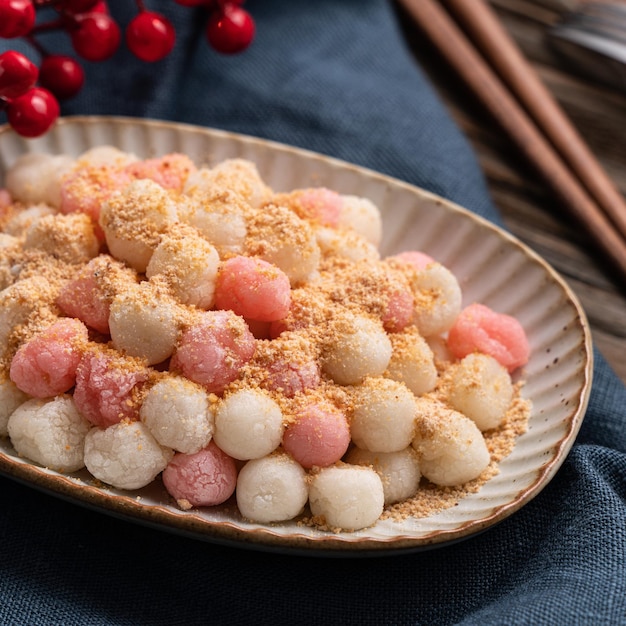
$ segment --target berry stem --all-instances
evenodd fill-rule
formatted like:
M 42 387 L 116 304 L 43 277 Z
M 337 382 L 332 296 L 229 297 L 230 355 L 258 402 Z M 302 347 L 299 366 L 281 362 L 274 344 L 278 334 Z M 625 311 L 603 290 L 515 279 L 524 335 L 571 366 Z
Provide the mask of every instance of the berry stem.
M 47 51 L 33 35 L 29 34 L 28 36 L 24 38 L 35 50 L 43 59 L 49 55 Z
M 37 25 L 32 28 L 30 35 L 33 35 L 51 31 L 64 29 L 67 25 L 67 18 L 59 18 L 54 20 Z

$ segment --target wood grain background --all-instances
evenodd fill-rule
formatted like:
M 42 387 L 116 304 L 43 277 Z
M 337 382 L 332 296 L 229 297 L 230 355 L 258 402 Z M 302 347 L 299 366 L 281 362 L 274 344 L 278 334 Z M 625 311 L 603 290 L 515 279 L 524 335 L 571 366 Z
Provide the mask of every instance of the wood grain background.
M 500 210 L 507 226 L 514 234 L 545 258 L 564 278 L 579 298 L 589 320 L 595 344 L 622 380 L 626 383 L 626 285 L 601 259 L 585 232 L 571 219 L 528 165 L 519 155 L 515 147 L 492 122 L 480 105 L 441 60 L 401 8 L 395 7 L 408 43 L 421 67 L 426 71 L 459 125 L 474 146 L 486 177 L 494 201 Z M 547 87 L 555 97 L 621 192 L 626 196 L 626 86 L 609 86 L 581 72 L 580 68 L 565 62 L 550 45 L 549 29 L 563 19 L 564 13 L 580 4 L 574 0 L 491 0 L 491 4 L 510 33 Z

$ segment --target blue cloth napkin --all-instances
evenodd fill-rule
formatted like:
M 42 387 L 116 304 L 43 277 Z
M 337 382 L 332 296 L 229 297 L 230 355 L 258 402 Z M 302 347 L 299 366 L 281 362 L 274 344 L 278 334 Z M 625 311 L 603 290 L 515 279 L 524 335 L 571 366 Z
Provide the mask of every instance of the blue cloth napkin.
M 239 624 L 460 625 L 607 625 L 626 624 L 626 390 L 600 355 L 596 355 L 595 384 L 584 425 L 566 462 L 546 489 L 516 514 L 485 533 L 464 542 L 426 552 L 368 559 L 326 559 L 262 552 L 215 545 L 123 521 L 57 499 L 7 479 L 0 479 L 0 624 L 42 626 Z M 245 54 L 226 58 L 210 50 L 204 41 L 202 13 L 164 0 L 148 0 L 149 8 L 162 11 L 174 22 L 178 35 L 175 53 L 156 65 L 145 65 L 121 50 L 112 61 L 88 67 L 88 87 L 63 109 L 65 114 L 110 114 L 169 119 L 232 130 L 301 146 L 367 166 L 437 192 L 494 221 L 499 220 L 470 147 L 451 120 L 405 46 L 392 6 L 383 0 L 249 0 L 246 6 L 257 22 L 257 40 Z M 125 25 L 134 13 L 134 2 L 112 0 L 111 12 Z M 51 49 L 70 51 L 61 35 L 47 38 Z

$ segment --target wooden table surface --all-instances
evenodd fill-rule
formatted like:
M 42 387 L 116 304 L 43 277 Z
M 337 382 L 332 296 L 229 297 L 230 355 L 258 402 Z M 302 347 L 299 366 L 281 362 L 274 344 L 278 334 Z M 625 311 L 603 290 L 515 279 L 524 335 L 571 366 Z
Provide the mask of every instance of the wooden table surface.
M 571 219 L 520 155 L 515 147 L 494 124 L 479 104 L 447 67 L 399 7 L 398 14 L 417 61 L 428 74 L 459 125 L 474 146 L 486 177 L 494 201 L 511 232 L 546 259 L 563 277 L 578 297 L 587 314 L 595 344 L 622 380 L 626 383 L 626 284 L 601 259 L 585 232 Z M 626 88 L 610 87 L 581 74 L 579 69 L 566 64 L 550 47 L 548 33 L 550 27 L 562 19 L 564 12 L 577 4 L 572 0 L 491 0 L 491 4 L 518 45 L 622 193 L 626 195 Z

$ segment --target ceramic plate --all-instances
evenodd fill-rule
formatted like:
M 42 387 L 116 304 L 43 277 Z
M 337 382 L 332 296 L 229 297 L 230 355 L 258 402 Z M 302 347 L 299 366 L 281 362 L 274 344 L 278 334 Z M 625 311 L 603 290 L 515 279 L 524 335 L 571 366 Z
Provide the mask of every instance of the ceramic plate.
M 519 319 L 528 334 L 533 354 L 524 372 L 523 395 L 533 403 L 527 432 L 518 439 L 512 453 L 501 463 L 499 474 L 454 506 L 428 518 L 379 521 L 374 527 L 355 532 L 329 533 L 293 523 L 266 525 L 241 520 L 234 505 L 184 512 L 174 507 L 158 481 L 138 492 L 121 492 L 92 484 L 87 473 L 61 475 L 17 457 L 8 440 L 0 440 L 0 471 L 27 484 L 107 513 L 207 540 L 262 549 L 322 555 L 371 555 L 427 549 L 469 537 L 507 518 L 539 493 L 561 466 L 580 428 L 589 396 L 592 371 L 591 337 L 583 311 L 570 289 L 548 264 L 510 235 L 456 205 L 423 190 L 369 170 L 303 150 L 231 133 L 179 124 L 119 118 L 84 118 L 62 119 L 49 134 L 34 140 L 24 140 L 6 128 L 0 129 L 0 178 L 20 154 L 35 151 L 76 155 L 95 145 L 110 144 L 145 158 L 176 151 L 189 155 L 197 164 L 212 164 L 236 156 L 254 161 L 263 177 L 275 191 L 323 185 L 338 191 L 368 197 L 381 208 L 384 224 L 383 255 L 411 248 L 425 251 L 450 268 L 460 281 L 466 304 L 477 300 Z

